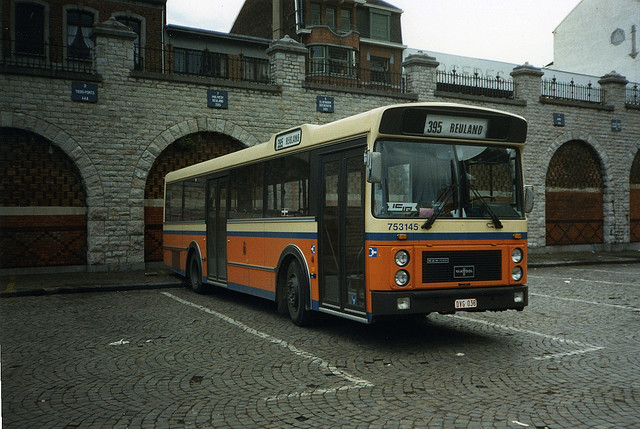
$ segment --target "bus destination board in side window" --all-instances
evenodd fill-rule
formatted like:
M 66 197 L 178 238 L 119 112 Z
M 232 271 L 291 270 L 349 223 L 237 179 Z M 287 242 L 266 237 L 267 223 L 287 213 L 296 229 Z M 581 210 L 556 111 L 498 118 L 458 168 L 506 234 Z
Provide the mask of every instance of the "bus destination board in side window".
M 441 115 L 427 114 L 424 129 L 424 135 L 429 136 L 482 139 L 486 139 L 489 119 L 485 118 L 457 117 Z

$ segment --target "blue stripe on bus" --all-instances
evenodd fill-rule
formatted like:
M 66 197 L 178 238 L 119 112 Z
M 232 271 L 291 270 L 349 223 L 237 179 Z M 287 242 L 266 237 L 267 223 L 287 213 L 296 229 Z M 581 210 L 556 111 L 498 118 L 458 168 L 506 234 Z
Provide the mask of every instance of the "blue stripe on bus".
M 206 231 L 194 231 L 184 230 L 186 231 L 180 230 L 166 230 L 165 229 L 164 234 L 181 235 L 206 235 Z
M 231 290 L 251 295 L 270 300 L 275 302 L 275 292 L 257 288 L 252 287 L 236 283 L 228 282 L 226 287 Z
M 432 233 L 389 232 L 390 233 L 367 233 L 365 236 L 367 241 L 398 241 L 397 236 L 399 234 L 407 234 L 407 241 L 411 241 L 426 240 L 430 241 L 439 240 L 513 240 L 513 234 L 521 234 L 522 239 L 527 239 L 527 232 L 496 232 L 476 233 L 472 232 Z
M 232 237 L 243 237 L 266 238 L 281 238 L 304 239 L 317 239 L 317 233 L 313 232 L 272 232 L 250 231 L 227 231 L 227 236 Z

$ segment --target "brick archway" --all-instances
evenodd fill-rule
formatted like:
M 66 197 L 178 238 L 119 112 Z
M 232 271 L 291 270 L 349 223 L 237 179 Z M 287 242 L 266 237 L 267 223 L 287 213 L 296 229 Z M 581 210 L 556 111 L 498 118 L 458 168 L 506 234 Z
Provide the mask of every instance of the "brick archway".
M 604 242 L 604 218 L 603 213 L 604 191 L 601 161 L 594 149 L 583 141 L 579 140 L 572 140 L 559 147 L 549 162 L 545 183 L 546 195 L 545 217 L 546 221 L 546 245 L 555 245 L 599 244 Z
M 46 138 L 30 131 L 14 128 L 0 128 L 0 269 L 81 265 L 87 265 L 87 220 L 86 193 L 81 175 L 77 167 L 63 151 Z
M 156 262 L 162 260 L 162 243 L 163 197 L 164 177 L 168 172 L 236 151 L 245 147 L 241 142 L 229 136 L 220 133 L 204 131 L 195 133 L 182 137 L 166 148 L 156 159 L 150 170 L 146 183 L 144 196 L 145 202 L 145 262 Z

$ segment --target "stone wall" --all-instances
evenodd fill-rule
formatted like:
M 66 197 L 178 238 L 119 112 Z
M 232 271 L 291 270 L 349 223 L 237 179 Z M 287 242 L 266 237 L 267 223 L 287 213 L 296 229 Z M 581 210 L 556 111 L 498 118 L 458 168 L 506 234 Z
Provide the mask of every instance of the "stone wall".
M 272 133 L 302 123 L 325 123 L 383 105 L 415 101 L 441 101 L 466 103 L 509 111 L 524 116 L 529 122 L 529 135 L 525 158 L 526 181 L 536 188 L 536 206 L 530 217 L 530 245 L 535 248 L 545 247 L 545 184 L 548 167 L 555 152 L 566 142 L 578 140 L 592 148 L 601 163 L 603 188 L 604 246 L 616 246 L 629 244 L 629 199 L 631 167 L 640 145 L 640 110 L 624 106 L 624 78 L 613 75 L 600 81 L 607 94 L 606 104 L 589 105 L 540 99 L 540 72 L 527 65 L 514 69 L 515 99 L 507 100 L 443 93 L 436 90 L 435 70 L 438 59 L 417 55 L 406 60 L 408 93 L 396 94 L 389 92 L 342 88 L 305 82 L 305 49 L 295 41 L 286 38 L 273 44 L 267 51 L 271 62 L 271 84 L 257 84 L 133 71 L 133 38 L 131 32 L 113 20 L 95 27 L 96 63 L 97 75 L 69 74 L 64 78 L 41 77 L 36 73 L 1 72 L 0 77 L 0 127 L 16 128 L 38 134 L 65 153 L 78 170 L 86 192 L 87 264 L 90 270 L 129 269 L 144 266 L 145 188 L 153 164 L 165 149 L 179 139 L 195 133 L 219 133 L 248 147 L 266 141 Z M 71 101 L 71 82 L 93 82 L 98 84 L 98 102 L 92 103 Z M 228 91 L 228 109 L 207 107 L 207 90 Z M 335 113 L 316 112 L 317 95 L 335 97 Z M 554 126 L 553 113 L 565 113 L 565 127 Z M 621 119 L 622 131 L 611 131 L 611 119 Z

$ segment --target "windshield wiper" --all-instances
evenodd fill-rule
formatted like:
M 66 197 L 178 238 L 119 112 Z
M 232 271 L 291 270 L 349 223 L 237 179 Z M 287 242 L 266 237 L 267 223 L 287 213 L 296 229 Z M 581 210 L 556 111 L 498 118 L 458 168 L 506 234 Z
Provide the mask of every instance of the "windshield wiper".
M 457 184 L 452 183 L 442 192 L 436 201 L 433 205 L 433 212 L 427 220 L 421 227 L 421 228 L 426 230 L 430 229 L 437 218 L 441 213 L 444 207 L 448 201 L 454 190 Z
M 504 227 L 501 222 L 484 199 L 470 182 L 469 184 L 470 188 L 476 197 L 476 199 L 480 201 L 486 210 L 490 217 L 496 229 L 500 229 Z

